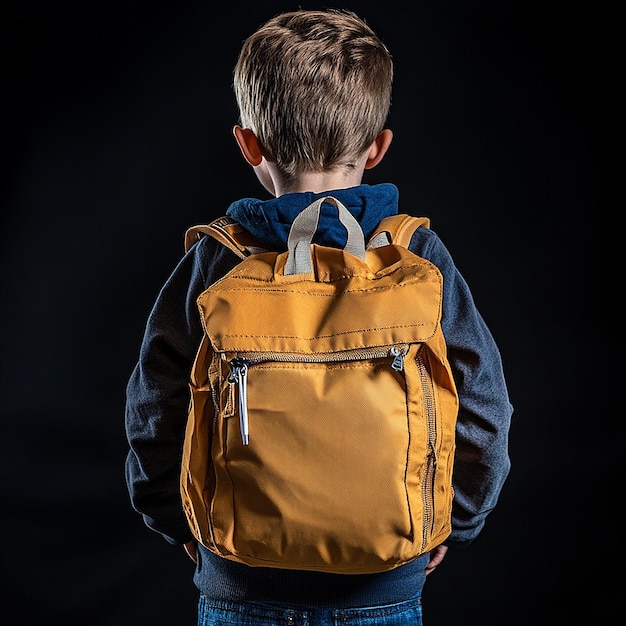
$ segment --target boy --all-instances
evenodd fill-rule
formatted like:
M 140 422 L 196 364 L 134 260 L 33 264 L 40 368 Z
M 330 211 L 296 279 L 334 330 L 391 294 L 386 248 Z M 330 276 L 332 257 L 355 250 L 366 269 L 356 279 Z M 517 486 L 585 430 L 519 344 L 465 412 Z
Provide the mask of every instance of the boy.
M 468 544 L 480 533 L 489 512 L 494 508 L 509 470 L 508 433 L 512 413 L 498 349 L 448 251 L 434 232 L 420 227 L 412 239 L 411 250 L 437 265 L 443 274 L 444 293 L 442 322 L 460 399 L 455 460 L 452 533 L 444 545 L 407 564 L 382 574 L 345 575 L 251 567 L 223 559 L 194 542 L 182 508 L 178 482 L 189 399 L 188 378 L 203 331 L 195 301 L 201 292 L 239 262 L 237 256 L 210 237 L 201 238 L 182 259 L 162 289 L 149 318 L 138 363 L 128 383 L 126 421 L 130 450 L 127 461 L 127 482 L 134 508 L 143 515 L 146 524 L 174 544 L 181 544 L 196 563 L 194 581 L 200 592 L 198 624 L 329 624 L 334 623 L 385 624 L 422 624 L 421 592 L 426 576 L 440 564 L 449 546 Z M 390 184 L 362 185 L 363 172 L 378 165 L 392 141 L 392 131 L 385 128 L 390 105 L 393 68 L 389 52 L 370 27 L 350 11 L 297 11 L 277 15 L 245 40 L 234 71 L 234 88 L 241 118 L 233 133 L 243 156 L 273 199 L 265 201 L 248 198 L 234 202 L 226 212 L 273 250 L 285 251 L 289 226 L 298 213 L 320 195 L 335 196 L 359 221 L 367 238 L 381 219 L 398 211 L 398 189 Z M 337 216 L 322 211 L 319 224 L 320 244 L 343 247 L 342 234 L 332 227 Z

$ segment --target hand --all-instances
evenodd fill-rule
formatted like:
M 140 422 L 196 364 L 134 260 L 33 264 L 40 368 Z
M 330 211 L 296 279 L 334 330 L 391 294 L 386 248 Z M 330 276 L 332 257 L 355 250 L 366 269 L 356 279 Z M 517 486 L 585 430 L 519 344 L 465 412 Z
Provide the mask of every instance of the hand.
M 448 547 L 444 545 L 439 545 L 430 552 L 430 560 L 425 569 L 425 574 L 427 575 L 433 572 L 438 565 L 442 562 L 448 550 Z
M 197 554 L 196 556 L 197 547 L 195 539 L 183 544 L 184 549 L 189 557 L 191 558 L 194 563 L 197 563 Z

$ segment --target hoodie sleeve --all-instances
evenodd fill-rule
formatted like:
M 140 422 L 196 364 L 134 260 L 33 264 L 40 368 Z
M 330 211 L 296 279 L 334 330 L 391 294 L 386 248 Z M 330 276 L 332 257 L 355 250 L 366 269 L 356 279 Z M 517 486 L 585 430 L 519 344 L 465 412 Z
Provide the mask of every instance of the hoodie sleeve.
M 468 285 L 455 266 L 450 254 L 438 236 L 432 231 L 420 227 L 413 238 L 411 249 L 437 266 L 443 274 L 442 328 L 448 348 L 448 355 L 457 387 L 460 405 L 456 431 L 456 451 L 453 478 L 455 493 L 452 514 L 452 531 L 447 544 L 468 544 L 478 536 L 489 513 L 494 509 L 510 469 L 508 438 L 513 409 L 509 399 L 500 353 L 491 333 L 475 304 Z
M 126 481 L 132 505 L 142 516 L 146 525 L 161 534 L 171 543 L 184 543 L 192 538 L 183 510 L 179 487 L 179 477 L 189 401 L 189 374 L 204 331 L 195 299 L 209 284 L 233 265 L 236 259 L 235 255 L 208 237 L 204 237 L 181 260 L 160 291 L 147 321 L 138 359 L 127 384 L 125 417 L 126 433 L 130 448 L 126 461 Z

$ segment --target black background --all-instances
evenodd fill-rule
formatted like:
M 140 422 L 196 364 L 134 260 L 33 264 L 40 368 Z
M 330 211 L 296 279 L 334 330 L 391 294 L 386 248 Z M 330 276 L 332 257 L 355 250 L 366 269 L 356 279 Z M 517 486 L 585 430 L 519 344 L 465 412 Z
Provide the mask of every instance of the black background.
M 223 213 L 231 201 L 245 196 L 268 197 L 239 153 L 230 133 L 237 117 L 230 76 L 241 41 L 276 11 L 298 8 L 297 2 L 154 2 L 10 1 L 3 3 L 4 89 L 1 258 L 0 395 L 2 402 L 2 611 L 11 625 L 182 626 L 195 624 L 196 599 L 191 560 L 147 529 L 129 504 L 124 478 L 125 439 L 123 422 L 125 385 L 136 360 L 146 318 L 159 289 L 181 255 L 185 228 Z M 604 568 L 617 533 L 615 509 L 623 410 L 613 398 L 619 389 L 608 340 L 612 322 L 602 291 L 608 266 L 605 173 L 600 164 L 604 57 L 599 23 L 615 19 L 567 2 L 388 2 L 302 3 L 302 7 L 339 6 L 355 9 L 378 31 L 394 55 L 396 76 L 390 125 L 396 136 L 384 163 L 366 174 L 364 183 L 393 182 L 400 188 L 400 210 L 427 216 L 452 253 L 501 349 L 515 411 L 511 433 L 512 472 L 496 508 L 478 540 L 467 550 L 450 555 L 425 586 L 424 613 L 427 626 L 546 624 L 607 622 L 615 607 L 616 585 Z

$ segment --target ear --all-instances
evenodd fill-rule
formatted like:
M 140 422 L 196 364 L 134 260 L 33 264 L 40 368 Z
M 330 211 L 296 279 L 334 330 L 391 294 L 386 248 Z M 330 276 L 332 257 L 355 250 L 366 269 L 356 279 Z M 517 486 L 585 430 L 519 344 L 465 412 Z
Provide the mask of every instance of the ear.
M 389 129 L 384 129 L 378 135 L 370 147 L 365 165 L 365 169 L 371 169 L 380 163 L 387 151 L 393 138 L 393 132 Z
M 256 167 L 261 163 L 263 155 L 258 141 L 254 133 L 249 129 L 245 129 L 238 125 L 234 125 L 233 132 L 236 141 L 245 159 L 251 166 Z

